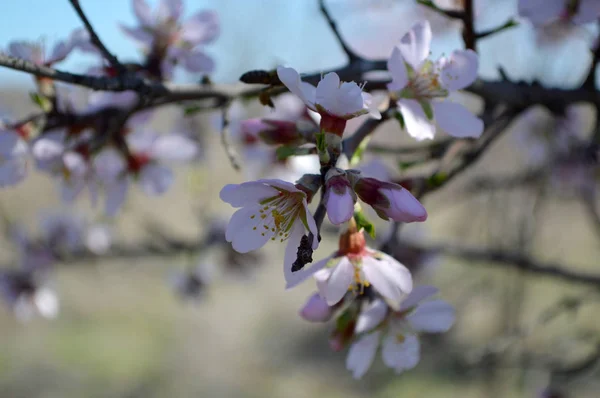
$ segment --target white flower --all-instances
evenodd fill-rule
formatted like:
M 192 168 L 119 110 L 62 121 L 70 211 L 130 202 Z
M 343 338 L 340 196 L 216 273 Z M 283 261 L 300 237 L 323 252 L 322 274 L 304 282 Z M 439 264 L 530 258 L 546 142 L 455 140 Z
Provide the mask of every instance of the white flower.
M 575 24 L 583 24 L 595 21 L 600 15 L 600 3 L 596 0 L 580 0 L 576 1 L 568 0 L 519 0 L 518 7 L 519 14 L 525 18 L 529 19 L 533 24 L 537 26 L 559 21 L 569 21 Z
M 284 262 L 286 281 L 291 276 L 291 266 L 296 259 L 297 250 L 305 232 L 314 234 L 311 245 L 314 250 L 318 247 L 318 231 L 313 217 L 308 208 L 306 193 L 299 189 L 293 183 L 272 179 L 264 179 L 240 184 L 228 184 L 220 191 L 220 198 L 234 207 L 240 207 L 232 216 L 226 230 L 226 240 L 232 243 L 232 248 L 241 253 L 246 253 L 260 248 L 270 240 L 288 241 L 286 249 Z
M 429 23 L 425 21 L 417 24 L 405 35 L 394 49 L 388 63 L 388 69 L 393 79 L 387 89 L 395 96 L 408 133 L 417 140 L 432 139 L 435 134 L 435 122 L 450 135 L 461 138 L 468 137 L 479 137 L 483 131 L 483 122 L 460 104 L 444 100 L 450 92 L 462 89 L 470 85 L 477 78 L 478 60 L 477 54 L 471 50 L 456 50 L 448 58 L 443 57 L 434 63 L 428 60 L 432 35 Z
M 371 366 L 382 336 L 382 358 L 385 365 L 393 369 L 398 373 L 414 368 L 420 360 L 420 343 L 417 335 L 421 332 L 434 333 L 447 332 L 455 321 L 455 310 L 451 305 L 442 300 L 436 300 L 424 301 L 438 292 L 436 288 L 429 286 L 418 286 L 405 298 L 397 311 L 388 311 L 387 307 L 381 300 L 377 299 L 365 306 L 358 317 L 355 328 L 355 333 L 360 336 L 350 348 L 346 363 L 347 369 L 353 372 L 354 378 L 361 378 Z
M 313 275 L 316 281 L 319 292 L 330 306 L 337 304 L 346 294 L 350 290 L 361 293 L 364 287 L 372 286 L 377 292 L 387 299 L 392 307 L 397 308 L 404 297 L 412 291 L 412 277 L 408 269 L 392 257 L 382 252 L 368 248 L 366 244 L 363 231 L 357 231 L 352 225 L 349 230 L 340 237 L 340 247 L 338 251 L 311 266 L 295 272 L 288 281 L 287 288 L 292 288 Z
M 25 140 L 14 130 L 5 130 L 0 127 L 0 187 L 16 185 L 24 179 L 27 173 L 27 158 L 29 153 L 29 149 Z
M 46 52 L 46 47 L 44 42 L 13 41 L 9 44 L 8 53 L 12 56 L 40 65 L 50 66 L 65 59 L 73 49 L 73 45 L 70 39 L 66 41 L 58 41 L 53 48 L 49 55 Z
M 327 73 L 318 84 L 316 88 L 310 84 L 302 81 L 297 71 L 292 68 L 282 67 L 278 67 L 277 72 L 278 76 L 281 81 L 291 92 L 299 97 L 306 105 L 311 110 L 317 112 L 323 117 L 328 116 L 345 120 L 369 113 L 376 118 L 380 118 L 381 116 L 378 110 L 372 106 L 372 99 L 370 94 L 363 92 L 362 88 L 354 82 L 341 82 L 338 75 L 333 72 Z

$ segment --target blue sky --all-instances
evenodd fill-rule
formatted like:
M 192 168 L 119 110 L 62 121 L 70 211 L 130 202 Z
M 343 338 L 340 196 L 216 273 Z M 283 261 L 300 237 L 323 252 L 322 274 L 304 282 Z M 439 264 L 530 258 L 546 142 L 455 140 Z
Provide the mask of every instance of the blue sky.
M 216 59 L 217 69 L 213 77 L 217 82 L 234 82 L 245 71 L 256 68 L 272 68 L 279 64 L 288 64 L 303 72 L 324 70 L 344 64 L 344 57 L 318 10 L 316 0 L 186 0 L 185 5 L 186 15 L 205 8 L 215 9 L 221 18 L 222 35 L 206 51 Z M 544 46 L 537 42 L 532 28 L 525 23 L 519 27 L 482 42 L 480 48 L 482 75 L 489 77 L 497 76 L 497 65 L 502 65 L 512 77 L 529 79 L 536 77 L 551 86 L 572 86 L 585 74 L 590 34 L 587 30 L 578 30 L 558 45 Z M 402 34 L 418 19 L 432 15 L 415 12 L 413 0 L 328 0 L 330 8 L 347 40 L 362 52 L 371 56 L 385 56 Z M 81 24 L 67 0 L 21 0 L 17 1 L 0 1 L 0 14 L 3 22 L 0 26 L 0 48 L 5 48 L 12 39 L 35 40 L 43 37 L 51 44 L 57 39 L 63 38 Z M 122 60 L 135 59 L 138 55 L 135 45 L 120 32 L 118 23 L 135 25 L 129 0 L 81 0 L 81 4 L 105 44 Z M 484 29 L 503 23 L 516 9 L 516 0 L 480 0 L 488 3 L 482 10 L 479 28 Z M 462 45 L 458 31 L 456 29 L 435 37 L 432 52 L 436 55 L 447 53 Z M 28 84 L 31 80 L 25 74 L 0 68 L 0 87 Z M 88 56 L 75 54 L 58 66 L 64 70 L 81 71 L 95 61 Z M 157 0 L 148 0 L 153 5 Z

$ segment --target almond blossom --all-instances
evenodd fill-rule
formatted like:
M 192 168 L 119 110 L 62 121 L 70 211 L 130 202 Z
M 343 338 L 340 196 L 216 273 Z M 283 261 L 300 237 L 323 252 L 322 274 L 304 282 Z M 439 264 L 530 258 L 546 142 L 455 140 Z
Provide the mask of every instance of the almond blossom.
M 432 34 L 429 22 L 425 21 L 416 24 L 403 37 L 400 42 L 394 49 L 388 63 L 388 69 L 393 80 L 388 85 L 388 90 L 396 101 L 409 135 L 418 140 L 433 139 L 437 125 L 450 135 L 461 138 L 470 137 L 478 138 L 483 132 L 483 122 L 460 104 L 445 100 L 453 91 L 462 89 L 473 83 L 477 77 L 478 65 L 478 56 L 473 50 L 456 50 L 448 57 L 442 57 L 434 63 L 428 59 Z
M 360 293 L 367 287 L 371 286 L 379 293 L 388 300 L 391 306 L 397 308 L 403 298 L 412 291 L 412 278 L 408 269 L 392 257 L 382 252 L 367 247 L 363 230 L 358 231 L 355 223 L 351 222 L 348 230 L 340 236 L 339 249 L 329 256 L 317 262 L 310 267 L 295 272 L 288 279 L 287 288 L 291 288 L 306 280 L 309 276 L 314 276 L 320 294 L 331 307 L 341 301 L 349 290 Z
M 302 81 L 297 71 L 292 68 L 279 66 L 277 70 L 278 77 L 287 88 L 304 102 L 309 109 L 320 114 L 321 118 L 320 124 L 322 130 L 342 136 L 347 120 L 365 114 L 369 114 L 373 117 L 379 119 L 381 115 L 374 105 L 370 94 L 363 91 L 361 86 L 354 82 L 341 82 L 338 75 L 334 72 L 327 73 L 318 84 L 316 88 L 310 84 Z
M 202 51 L 201 47 L 214 41 L 219 34 L 219 24 L 217 15 L 211 11 L 200 11 L 182 22 L 183 4 L 181 0 L 161 0 L 153 12 L 145 0 L 132 0 L 133 10 L 139 26 L 134 28 L 121 25 L 123 32 L 138 42 L 146 54 L 161 61 L 160 66 L 163 77 L 171 78 L 174 65 L 181 65 L 188 71 L 193 73 L 197 72 L 210 73 L 214 68 L 214 61 Z
M 538 26 L 548 24 L 554 22 L 570 22 L 574 24 L 583 24 L 595 21 L 600 17 L 600 3 L 596 0 L 519 0 L 518 7 L 518 11 L 521 16 L 531 21 L 534 25 Z
M 226 240 L 232 243 L 232 248 L 241 253 L 246 253 L 257 249 L 263 246 L 270 240 L 283 242 L 288 240 L 284 260 L 284 274 L 287 280 L 292 276 L 291 267 L 296 258 L 296 254 L 301 240 L 305 233 L 312 233 L 312 242 L 309 242 L 314 251 L 318 246 L 318 230 L 314 219 L 308 208 L 307 199 L 307 194 L 292 183 L 274 179 L 264 179 L 240 184 L 228 184 L 220 191 L 220 199 L 234 207 L 240 208 L 232 216 L 226 230 Z
M 29 148 L 26 142 L 21 136 L 17 130 L 11 129 L 4 129 L 0 124 L 0 187 L 16 185 L 24 179 L 27 173 L 27 160 L 29 153 Z
M 346 368 L 352 372 L 354 378 L 360 379 L 367 371 L 373 363 L 377 350 L 380 344 L 382 349 L 382 358 L 385 365 L 393 369 L 398 373 L 414 368 L 420 360 L 420 346 L 418 334 L 422 332 L 433 333 L 447 332 L 455 321 L 455 310 L 451 305 L 442 300 L 426 300 L 437 293 L 437 289 L 431 286 L 417 286 L 402 302 L 399 309 L 390 311 L 385 303 L 381 299 L 376 299 L 365 305 L 357 319 L 354 332 L 358 337 L 350 348 L 346 361 Z
M 54 318 L 58 315 L 59 309 L 59 302 L 55 293 L 51 288 L 40 283 L 33 273 L 21 270 L 4 270 L 0 272 L 0 294 L 9 307 L 20 321 L 27 321 L 37 314 L 46 318 Z
M 51 66 L 65 59 L 73 49 L 72 39 L 70 38 L 67 40 L 58 40 L 52 49 L 48 54 L 45 43 L 42 41 L 35 42 L 29 41 L 14 41 L 9 43 L 8 50 L 9 55 L 34 63 L 37 65 Z

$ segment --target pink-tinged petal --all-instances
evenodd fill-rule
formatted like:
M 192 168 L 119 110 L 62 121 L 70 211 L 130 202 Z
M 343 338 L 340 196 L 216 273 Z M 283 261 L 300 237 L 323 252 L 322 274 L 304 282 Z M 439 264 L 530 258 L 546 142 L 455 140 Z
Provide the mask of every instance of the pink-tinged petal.
M 311 109 L 315 110 L 316 88 L 309 84 L 302 81 L 296 69 L 279 66 L 277 69 L 278 76 L 281 81 L 291 92 L 297 96 Z
M 362 270 L 367 280 L 381 295 L 390 300 L 394 308 L 399 308 L 402 299 L 408 295 L 412 289 L 412 277 L 408 269 L 391 257 L 380 253 L 383 259 L 377 259 L 373 257 L 367 256 L 363 258 Z
M 328 189 L 326 204 L 325 202 L 328 217 L 331 223 L 335 225 L 339 225 L 350 220 L 354 213 L 354 200 L 349 191 L 350 188 L 346 188 L 344 192 L 340 195 L 332 189 Z
M 433 101 L 432 103 L 435 119 L 440 128 L 451 136 L 459 138 L 479 138 L 482 134 L 484 129 L 484 125 L 482 120 L 478 118 L 462 105 L 448 101 Z
M 178 21 L 182 14 L 183 10 L 183 4 L 182 0 L 160 0 L 158 7 L 157 16 L 160 21 L 164 21 L 171 20 Z
M 78 28 L 73 31 L 70 36 L 69 40 L 72 47 L 74 49 L 76 48 L 86 53 L 97 54 L 101 52 L 91 42 L 89 32 L 84 28 Z M 98 75 L 102 75 L 104 72 L 104 68 L 100 67 L 92 67 L 87 70 L 88 75 L 96 70 L 100 70 L 102 73 L 96 72 L 94 74 Z
M 433 139 L 435 134 L 435 126 L 432 121 L 429 120 L 425 114 L 421 105 L 416 100 L 408 99 L 400 99 L 397 103 L 405 124 L 408 134 L 412 137 L 419 141 L 429 139 Z
M 292 272 L 291 269 L 291 265 L 296 259 L 297 253 L 297 249 L 300 243 L 300 240 L 292 242 L 291 238 L 286 249 L 287 254 L 289 249 L 289 253 L 284 272 L 286 283 L 286 289 L 290 289 L 300 284 L 323 269 L 331 259 L 333 256 L 329 256 L 312 264 L 305 265 L 305 267 L 298 271 Z M 290 266 L 286 265 L 290 264 Z
M 430 45 L 432 37 L 432 32 L 429 22 L 425 20 L 414 25 L 402 38 L 398 46 L 404 59 L 413 69 L 418 71 L 421 67 L 423 63 L 428 57 L 430 53 Z
M 188 52 L 187 52 L 181 57 L 182 65 L 188 72 L 195 73 L 210 73 L 214 71 L 215 65 L 214 61 L 207 55 L 203 52 L 199 50 L 193 50 Z
M 37 164 L 40 169 L 48 171 L 60 160 L 65 149 L 64 136 L 60 131 L 56 133 L 50 133 L 37 139 L 32 146 L 32 154 L 35 159 Z
M 172 171 L 168 168 L 159 164 L 149 164 L 144 166 L 139 175 L 139 182 L 142 189 L 147 195 L 154 196 L 160 195 L 166 192 L 171 186 L 174 181 L 174 176 Z
M 600 1 L 596 0 L 579 0 L 579 4 L 577 12 L 571 19 L 572 22 L 576 24 L 583 24 L 587 23 L 592 22 L 598 19 L 600 15 Z
M 34 44 L 22 41 L 14 41 L 9 44 L 8 51 L 9 55 L 29 61 L 34 62 Z
M 459 90 L 468 87 L 476 80 L 478 71 L 479 63 L 478 55 L 473 50 L 467 49 L 469 50 L 456 50 L 447 58 L 443 58 L 439 59 L 440 78 L 443 85 L 450 91 Z
M 226 230 L 226 240 L 232 243 L 233 249 L 240 253 L 246 253 L 257 249 L 265 245 L 269 239 L 274 235 L 269 229 L 262 232 L 252 228 L 258 227 L 261 222 L 260 217 L 250 218 L 254 215 L 258 214 L 260 206 L 250 206 L 237 210 L 232 216 Z
M 129 186 L 129 182 L 127 178 L 121 178 L 106 186 L 105 187 L 105 212 L 108 217 L 112 217 L 115 216 L 122 206 L 125 201 Z
M 338 75 L 334 72 L 330 72 L 323 77 L 319 82 L 316 88 L 316 103 L 321 105 L 327 108 L 327 104 L 331 104 L 337 102 L 336 95 L 337 92 L 340 87 L 340 80 Z
M 241 184 L 229 184 L 224 186 L 220 192 L 220 199 L 234 207 L 240 207 L 251 204 L 258 204 L 258 202 L 264 199 L 276 196 L 280 192 L 270 186 L 257 182 L 246 182 Z
M 406 310 L 416 306 L 422 301 L 438 293 L 439 290 L 433 286 L 420 285 L 415 287 L 411 292 L 402 302 L 400 307 L 400 311 Z
M 149 49 L 151 47 L 153 40 L 153 36 L 151 32 L 141 27 L 137 28 L 133 28 L 120 24 L 119 26 L 122 31 L 128 36 L 134 40 L 138 42 L 141 47 Z
M 61 198 L 63 202 L 69 203 L 74 201 L 80 194 L 87 185 L 85 180 L 81 179 L 72 179 L 68 181 L 62 181 L 60 188 Z
M 329 305 L 335 305 L 344 297 L 354 279 L 354 267 L 347 257 L 342 257 L 338 265 L 334 268 L 328 281 L 327 282 L 325 299 Z
M 387 85 L 388 91 L 399 91 L 405 88 L 408 82 L 408 75 L 406 65 L 404 59 L 400 50 L 398 47 L 394 47 L 391 55 L 387 62 L 387 67 L 390 74 L 392 78 L 392 82 Z
M 52 52 L 50 56 L 46 61 L 49 65 L 64 60 L 69 54 L 73 48 L 71 42 L 58 41 L 53 48 Z
M 364 108 L 368 111 L 369 116 L 377 120 L 381 119 L 381 114 L 378 108 L 378 101 L 375 101 L 370 93 L 364 92 L 361 93 Z
M 542 25 L 550 22 L 558 18 L 564 10 L 566 4 L 565 0 L 519 0 L 518 7 L 518 11 L 519 15 L 530 20 L 535 25 Z
M 361 334 L 369 331 L 373 329 L 379 325 L 385 318 L 387 314 L 388 308 L 387 304 L 382 300 L 376 299 L 369 303 L 366 308 L 362 309 L 357 319 L 355 329 L 355 334 Z
M 452 305 L 442 300 L 433 300 L 435 301 L 424 302 L 418 305 L 414 311 L 407 318 L 410 324 L 415 331 L 420 331 L 432 333 L 439 333 L 448 331 L 455 322 L 456 315 L 455 310 Z
M 329 306 L 325 301 L 318 293 L 313 293 L 315 294 L 311 295 L 305 304 L 302 308 L 299 313 L 302 318 L 310 322 L 327 322 L 332 316 L 334 312 L 332 307 Z
M 95 173 L 100 181 L 105 184 L 113 183 L 126 169 L 126 162 L 122 155 L 115 148 L 107 148 L 102 151 L 94 158 L 92 162 Z
M 346 368 L 353 373 L 352 374 L 355 379 L 360 379 L 368 370 L 371 366 L 375 357 L 379 343 L 380 332 L 371 333 L 362 337 L 350 347 L 346 361 Z
M 207 44 L 215 40 L 218 36 L 220 32 L 218 15 L 214 11 L 201 11 L 193 15 L 182 24 L 181 39 L 193 45 Z
M 293 183 L 285 181 L 278 179 L 260 179 L 255 182 L 264 184 L 290 192 L 304 192 L 296 188 L 296 187 Z
M 420 360 L 420 344 L 418 338 L 414 335 L 407 335 L 399 339 L 395 334 L 389 333 L 384 339 L 382 346 L 382 358 L 385 365 L 394 369 L 398 373 L 414 368 Z
M 2 158 L 9 157 L 13 155 L 15 150 L 19 145 L 18 144 L 21 140 L 20 136 L 15 132 L 11 130 L 4 130 L 0 129 L 0 162 Z
M 198 153 L 198 148 L 196 143 L 190 139 L 182 135 L 176 134 L 160 135 L 154 142 L 150 154 L 151 157 L 162 161 L 183 162 L 193 159 Z
M 323 268 L 319 271 L 315 272 L 313 276 L 315 280 L 319 294 L 325 299 L 326 295 L 327 283 L 335 267 L 330 268 Z M 338 264 L 340 259 L 338 258 Z M 330 260 L 331 262 L 331 257 Z
M 150 27 L 154 25 L 154 20 L 150 6 L 147 4 L 146 0 L 132 0 L 132 6 L 134 14 L 139 23 L 144 27 Z
M 386 196 L 390 203 L 390 207 L 383 210 L 387 217 L 388 217 L 395 221 L 407 223 L 414 222 L 422 222 L 426 220 L 428 215 L 423 205 L 406 189 L 399 186 L 397 189 L 389 189 L 385 188 L 380 190 L 381 193 Z
M 313 216 L 309 210 L 305 199 L 303 199 L 304 211 L 305 209 L 306 214 L 306 218 L 308 226 L 308 232 L 311 232 L 313 235 L 312 249 L 315 250 L 318 248 L 319 244 L 318 235 L 319 235 L 319 231 Z
M 4 187 L 11 186 L 15 185 L 22 181 L 26 177 L 27 173 L 27 165 L 25 159 L 19 158 L 13 158 L 4 162 L 0 161 L 0 187 Z

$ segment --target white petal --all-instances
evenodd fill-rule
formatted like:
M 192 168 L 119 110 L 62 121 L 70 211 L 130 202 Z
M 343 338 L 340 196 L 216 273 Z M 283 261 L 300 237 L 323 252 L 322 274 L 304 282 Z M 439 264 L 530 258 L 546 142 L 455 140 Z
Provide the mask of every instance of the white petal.
M 151 157 L 159 160 L 168 161 L 187 161 L 192 159 L 198 154 L 198 148 L 196 143 L 190 139 L 182 135 L 176 134 L 170 134 L 166 135 L 162 135 L 155 140 L 151 149 Z
M 122 155 L 114 148 L 107 148 L 99 153 L 93 160 L 93 167 L 98 178 L 105 184 L 112 183 L 119 175 L 125 171 L 126 167 L 126 163 Z
M 330 268 L 324 268 L 314 273 L 313 277 L 314 277 L 319 293 L 321 297 L 326 298 L 327 283 L 335 267 Z M 339 258 L 338 261 L 339 264 Z
M 400 99 L 397 103 L 405 124 L 408 134 L 419 141 L 427 139 L 433 139 L 435 132 L 435 125 L 426 116 L 420 104 L 416 100 L 408 99 Z
M 259 231 L 258 229 L 262 224 L 263 220 L 257 216 L 260 206 L 250 206 L 237 210 L 231 218 L 226 230 L 226 240 L 232 243 L 232 247 L 239 253 L 246 253 L 257 249 L 265 245 L 269 239 L 274 235 L 270 230 Z M 253 219 L 250 216 L 256 215 Z
M 246 182 L 241 184 L 229 184 L 224 186 L 220 192 L 220 199 L 234 207 L 241 207 L 248 204 L 255 204 L 264 199 L 276 196 L 279 192 L 275 188 L 257 181 L 250 182 Z
M 350 188 L 346 188 L 344 193 L 340 195 L 331 188 L 328 192 L 326 204 L 327 214 L 331 223 L 335 225 L 339 225 L 348 221 L 353 216 L 354 210 L 354 201 L 349 192 Z
M 195 73 L 209 73 L 213 72 L 215 68 L 215 64 L 212 58 L 205 53 L 199 50 L 193 50 L 182 53 L 182 65 L 188 72 Z
M 149 48 L 152 44 L 153 40 L 153 36 L 152 33 L 145 29 L 141 28 L 133 28 L 120 24 L 119 23 L 120 30 L 128 36 L 138 42 L 138 44 L 145 48 Z
M 25 42 L 19 41 L 14 41 L 9 43 L 8 52 L 11 56 L 23 59 L 29 61 L 33 61 L 33 44 Z
M 164 21 L 171 20 L 176 21 L 180 18 L 183 11 L 183 4 L 182 0 L 160 0 L 158 7 L 157 16 L 159 20 Z
M 340 263 L 334 268 L 328 281 L 327 282 L 325 299 L 330 306 L 337 304 L 345 295 L 354 279 L 354 267 L 347 257 L 342 257 Z
M 402 343 L 399 342 L 396 335 L 392 334 L 388 334 L 384 339 L 382 347 L 382 358 L 384 363 L 389 367 L 394 369 L 397 373 L 414 368 L 420 360 L 420 344 L 418 338 L 414 335 L 405 335 Z
M 157 164 L 149 164 L 144 166 L 139 175 L 139 181 L 142 189 L 147 195 L 154 196 L 160 195 L 166 192 L 172 184 L 174 180 L 173 172 L 168 168 L 163 165 Z
M 183 23 L 180 35 L 182 39 L 193 45 L 203 44 L 207 44 L 215 40 L 219 34 L 219 22 L 217 14 L 212 11 L 200 11 L 189 18 Z
M 579 7 L 577 12 L 571 19 L 572 22 L 576 24 L 583 24 L 591 22 L 597 20 L 600 15 L 600 2 L 597 0 L 579 0 Z
M 25 159 L 14 158 L 0 163 L 0 187 L 5 187 L 15 185 L 22 181 L 26 177 L 27 173 L 27 165 Z
M 122 178 L 115 181 L 109 185 L 105 187 L 105 212 L 107 216 L 111 217 L 115 215 L 121 207 L 125 201 L 129 186 L 129 182 L 127 178 Z
M 469 49 L 467 50 L 457 50 L 452 53 L 449 58 L 441 58 L 439 62 L 440 74 L 440 78 L 443 85 L 450 91 L 459 90 L 469 86 L 476 80 L 478 71 L 479 62 L 477 53 Z
M 392 301 L 396 308 L 399 308 L 402 299 L 409 294 L 412 289 L 412 277 L 409 270 L 391 257 L 389 256 L 384 257 L 380 260 L 367 256 L 363 258 L 362 270 L 366 278 L 381 295 Z
M 450 135 L 459 138 L 479 138 L 483 132 L 484 128 L 483 121 L 474 115 L 462 105 L 448 101 L 433 101 L 432 103 L 435 119 L 440 128 Z
M 379 325 L 385 318 L 387 314 L 388 305 L 382 300 L 376 299 L 368 304 L 365 309 L 362 310 L 358 316 L 355 328 L 355 333 L 359 334 L 367 332 L 373 329 Z
M 297 96 L 309 107 L 314 110 L 316 95 L 316 88 L 308 83 L 302 82 L 300 76 L 296 70 L 292 68 L 282 67 L 281 66 L 277 68 L 278 77 L 281 81 L 291 92 Z
M 40 314 L 41 315 L 47 318 L 54 318 L 58 315 L 59 309 L 59 303 L 55 293 L 51 290 L 44 288 L 37 290 L 34 296 L 34 302 Z
M 50 56 L 46 61 L 49 64 L 55 63 L 64 60 L 68 55 L 72 51 L 73 47 L 70 43 L 63 41 L 58 41 L 53 48 L 52 52 Z
M 403 300 L 400 309 L 401 312 L 417 305 L 422 301 L 438 293 L 439 290 L 435 286 L 421 285 L 414 287 L 410 294 Z
M 290 289 L 298 285 L 324 268 L 333 256 L 329 256 L 312 264 L 306 266 L 302 269 L 295 272 L 291 272 L 291 268 L 286 265 L 284 271 L 286 282 L 286 289 Z M 288 245 L 292 245 L 292 247 L 297 247 L 290 242 Z M 296 253 L 294 253 L 294 261 L 296 256 Z M 299 241 L 296 243 L 299 245 Z
M 429 55 L 430 51 L 430 44 L 432 37 L 432 32 L 429 22 L 425 20 L 414 25 L 403 37 L 398 45 L 399 48 L 405 60 L 411 65 L 414 70 L 418 71 Z
M 134 13 L 138 21 L 141 25 L 145 27 L 149 27 L 153 25 L 154 21 L 151 9 L 145 0 L 133 0 L 132 5 Z
M 360 379 L 368 370 L 372 364 L 376 354 L 379 341 L 380 332 L 375 332 L 364 336 L 354 343 L 352 345 L 349 350 L 346 360 L 346 368 L 351 371 L 355 379 Z
M 398 47 L 394 47 L 393 51 L 390 57 L 387 62 L 387 66 L 392 78 L 392 82 L 387 85 L 389 91 L 399 91 L 403 89 L 408 82 L 408 76 L 406 66 L 400 50 Z
M 448 303 L 442 300 L 436 300 L 432 301 L 426 302 L 419 304 L 414 311 L 407 318 L 414 330 L 434 333 L 447 332 L 453 324 L 456 316 L 454 308 Z
M 539 25 L 547 23 L 559 17 L 565 6 L 565 0 L 519 0 L 518 7 L 519 15 L 530 20 L 535 25 Z

